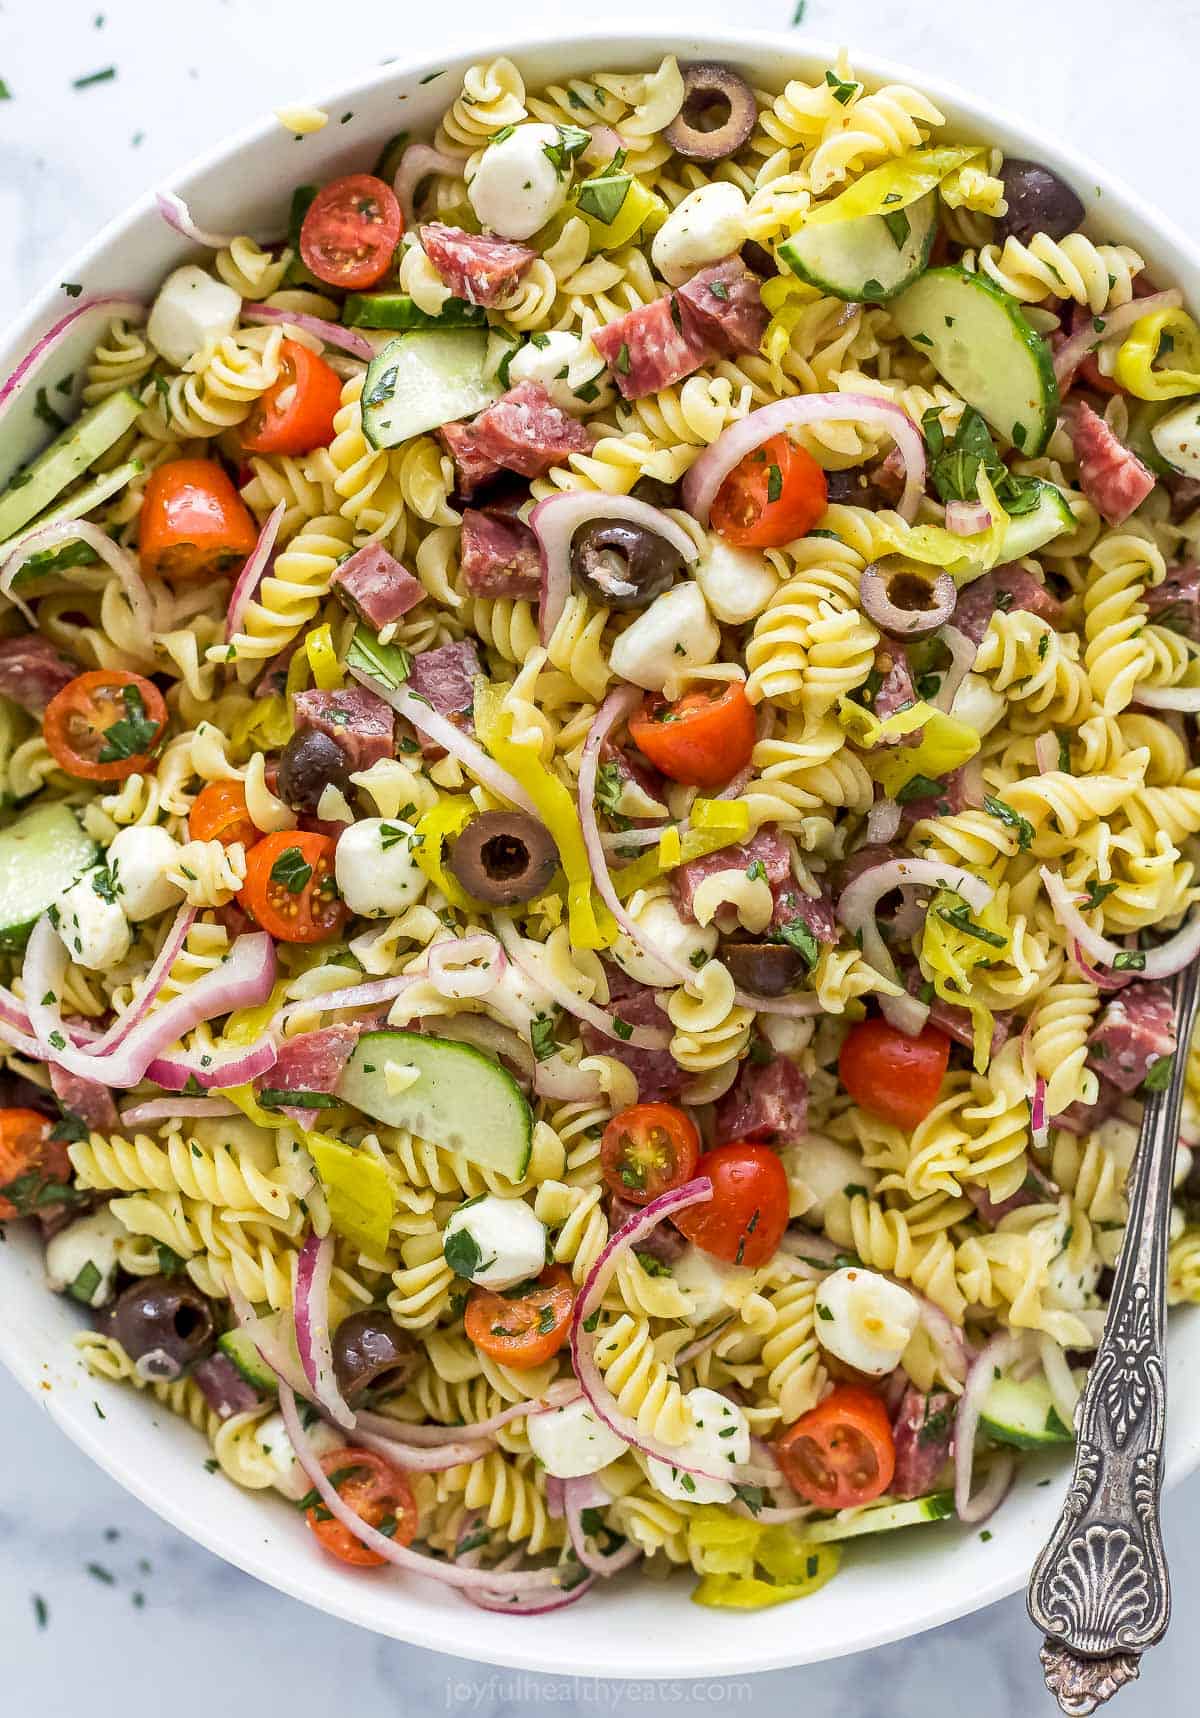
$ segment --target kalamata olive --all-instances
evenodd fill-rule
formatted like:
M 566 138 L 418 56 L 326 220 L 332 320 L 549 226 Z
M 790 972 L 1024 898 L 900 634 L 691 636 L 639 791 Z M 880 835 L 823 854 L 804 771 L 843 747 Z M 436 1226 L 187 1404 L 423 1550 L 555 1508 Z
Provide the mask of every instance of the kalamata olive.
M 624 611 L 644 608 L 685 570 L 682 556 L 666 540 L 647 528 L 622 520 L 599 520 L 581 527 L 575 534 L 570 551 L 573 579 L 585 592 L 606 608 Z
M 213 1309 L 207 1298 L 185 1277 L 154 1276 L 137 1280 L 120 1294 L 109 1315 L 108 1327 L 134 1362 L 140 1375 L 152 1379 L 175 1379 L 212 1350 L 216 1331 Z
M 559 864 L 558 850 L 548 830 L 537 818 L 521 812 L 487 812 L 472 820 L 453 843 L 448 856 L 448 866 L 468 893 L 490 904 L 506 906 L 533 899 L 547 887 Z
M 349 787 L 349 771 L 346 755 L 334 739 L 319 730 L 305 729 L 293 735 L 281 754 L 278 767 L 278 794 L 293 810 L 314 813 L 326 787 L 332 784 L 345 793 Z
M 663 130 L 664 139 L 676 153 L 690 160 L 712 162 L 733 155 L 749 138 L 757 120 L 757 106 L 753 92 L 745 80 L 726 66 L 716 63 L 696 63 L 684 68 L 684 96 L 680 114 Z
M 865 614 L 893 638 L 911 638 L 929 634 L 949 620 L 955 608 L 957 593 L 953 580 L 943 571 L 934 572 L 920 564 L 909 561 L 902 555 L 891 555 L 869 564 L 863 571 L 860 581 L 860 603 Z
M 865 469 L 860 466 L 844 470 L 826 472 L 827 496 L 829 504 L 852 505 L 875 510 L 880 504 L 879 492 Z
M 805 960 L 799 950 L 782 943 L 761 943 L 748 941 L 726 941 L 721 945 L 720 957 L 738 987 L 765 996 L 778 996 L 786 992 L 807 970 Z
M 1040 231 L 1055 240 L 1060 240 L 1080 226 L 1085 216 L 1084 205 L 1070 185 L 1051 169 L 1037 162 L 1013 158 L 1006 161 L 1001 171 L 1009 211 L 998 220 L 997 236 L 1002 241 L 1011 236 L 1026 244 Z
M 631 491 L 633 497 L 661 510 L 680 507 L 681 503 L 679 486 L 657 478 L 645 476 L 639 479 Z
M 741 259 L 747 268 L 761 279 L 769 279 L 775 276 L 778 272 L 775 262 L 768 250 L 756 241 L 748 241 L 742 248 L 740 253 Z
M 349 1399 L 375 1385 L 385 1384 L 389 1387 L 400 1388 L 411 1378 L 420 1365 L 420 1349 L 414 1338 L 400 1328 L 387 1313 L 367 1310 L 349 1315 L 334 1331 L 332 1345 L 335 1373 L 344 1396 Z

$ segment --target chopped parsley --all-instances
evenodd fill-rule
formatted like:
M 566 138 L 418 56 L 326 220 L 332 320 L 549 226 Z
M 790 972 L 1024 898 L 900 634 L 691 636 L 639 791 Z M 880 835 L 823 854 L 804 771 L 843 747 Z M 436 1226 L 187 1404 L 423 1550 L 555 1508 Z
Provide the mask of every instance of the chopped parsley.
M 767 504 L 772 504 L 778 501 L 782 494 L 783 485 L 781 468 L 777 465 L 772 463 L 768 468 L 767 475 Z
M 1161 1092 L 1167 1089 L 1171 1080 L 1175 1063 L 1175 1054 L 1171 1053 L 1157 1059 L 1151 1064 L 1143 1081 L 1143 1090 L 1147 1092 Z
M 917 800 L 931 797 L 936 798 L 942 791 L 942 782 L 919 773 L 897 791 L 895 797 L 898 804 L 907 805 Z
M 911 224 L 905 211 L 901 209 L 883 214 L 883 220 L 897 249 L 901 249 L 911 234 Z
M 457 1276 L 471 1279 L 483 1264 L 481 1250 L 473 1234 L 465 1226 L 450 1231 L 444 1238 L 443 1252 L 446 1263 Z M 487 1263 L 494 1263 L 494 1258 Z
M 1017 812 L 1004 800 L 991 796 L 985 796 L 983 802 L 983 810 L 1017 833 L 1019 851 L 1027 851 L 1031 846 L 1035 832 L 1032 824 Z
M 556 1022 L 552 1015 L 541 1015 L 532 1022 L 530 1028 L 530 1040 L 536 1059 L 540 1062 L 548 1059 L 557 1053 L 559 1046 L 555 1038 Z
M 1144 953 L 1136 951 L 1123 951 L 1116 956 L 1112 962 L 1113 970 L 1120 971 L 1143 971 L 1146 963 L 1146 957 Z
M 1089 907 L 1099 906 L 1106 898 L 1116 890 L 1119 885 L 1115 882 L 1102 883 L 1093 881 L 1089 886 L 1087 895 L 1084 904 Z
M 109 66 L 72 80 L 72 88 L 78 90 L 114 80 L 117 74 L 115 66 Z
M 797 919 L 777 928 L 773 939 L 782 942 L 799 952 L 804 959 L 810 971 L 814 970 L 820 957 L 820 947 L 818 941 L 809 927 L 802 919 Z
M 612 1020 L 612 1026 L 618 1037 L 623 1041 L 631 1040 L 633 1033 L 633 1026 L 618 1017 L 614 1016 Z
M 305 860 L 300 847 L 288 847 L 275 862 L 270 871 L 270 881 L 278 884 L 292 894 L 300 894 L 313 876 L 313 867 Z
M 160 733 L 160 723 L 148 717 L 140 689 L 137 685 L 126 685 L 120 688 L 122 701 L 126 714 L 105 730 L 97 761 L 103 764 L 130 758 L 151 751 Z

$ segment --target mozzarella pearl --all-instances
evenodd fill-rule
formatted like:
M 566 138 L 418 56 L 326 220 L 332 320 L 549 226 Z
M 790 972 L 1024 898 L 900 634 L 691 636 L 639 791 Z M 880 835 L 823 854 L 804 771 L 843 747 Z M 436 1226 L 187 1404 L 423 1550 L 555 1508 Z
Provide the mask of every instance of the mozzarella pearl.
M 149 314 L 146 332 L 150 344 L 172 364 L 179 369 L 208 345 L 232 333 L 242 312 L 240 294 L 195 265 L 184 265 L 167 277 Z
M 991 731 L 1004 717 L 1007 707 L 1005 698 L 994 690 L 983 677 L 972 672 L 966 675 L 957 690 L 949 713 L 982 736 Z
M 512 387 L 524 382 L 541 384 L 557 407 L 568 413 L 580 416 L 608 404 L 612 396 L 607 369 L 590 343 L 567 331 L 555 331 L 536 335 L 520 347 L 509 362 L 508 375 Z
M 694 570 L 694 575 L 713 614 L 722 624 L 741 625 L 755 618 L 765 610 L 779 586 L 779 578 L 764 555 L 756 550 L 736 548 L 712 535 L 707 549 Z
M 546 1227 L 522 1199 L 487 1195 L 458 1208 L 449 1219 L 444 1232 L 443 1247 L 447 1262 L 461 1275 L 482 1287 L 502 1289 L 541 1273 L 546 1263 Z M 461 1234 L 470 1240 L 451 1246 L 452 1238 Z
M 107 864 L 120 905 L 129 920 L 136 923 L 177 906 L 183 900 L 183 890 L 166 875 L 175 866 L 181 847 L 164 828 L 132 826 L 119 831 L 108 848 Z
M 468 190 L 468 199 L 482 226 L 506 238 L 521 241 L 529 238 L 548 222 L 565 203 L 570 177 L 570 167 L 557 168 L 545 151 L 562 147 L 558 129 L 550 124 L 532 123 L 519 125 L 504 140 L 490 143 L 483 151 Z
M 105 867 L 97 867 L 84 874 L 59 895 L 55 904 L 58 915 L 58 933 L 76 963 L 93 970 L 103 971 L 119 963 L 128 954 L 131 944 L 130 926 L 120 906 L 104 897 L 113 890 Z
M 98 1274 L 88 1293 L 79 1292 L 76 1297 L 92 1308 L 106 1305 L 112 1298 L 119 1261 L 117 1251 L 118 1243 L 127 1237 L 127 1231 L 106 1206 L 78 1220 L 59 1232 L 47 1243 L 44 1261 L 48 1286 L 56 1293 L 68 1292 L 91 1267 Z
M 338 887 L 348 908 L 356 914 L 369 917 L 396 916 L 420 899 L 426 880 L 415 858 L 412 826 L 397 820 L 370 818 L 353 823 L 339 836 L 335 856 L 335 874 Z
M 707 665 L 715 659 L 720 647 L 720 635 L 698 584 L 689 579 L 672 587 L 654 600 L 615 641 L 609 657 L 616 676 L 650 691 L 661 691 L 667 680 L 689 668 Z
M 895 1369 L 919 1322 L 919 1303 L 909 1291 L 879 1274 L 859 1267 L 848 1267 L 836 1271 L 822 1281 L 816 1292 L 816 1333 L 823 1348 L 858 1371 L 881 1376 Z
M 560 1478 L 574 1478 L 594 1473 L 605 1467 L 625 1453 L 626 1444 L 597 1418 L 585 1399 L 581 1398 L 557 1409 L 530 1415 L 525 1422 L 531 1450 L 541 1461 L 547 1473 Z
M 715 953 L 720 938 L 716 925 L 705 927 L 684 921 L 671 898 L 663 896 L 647 900 L 634 915 L 634 921 L 652 943 L 683 962 L 693 965 L 693 956 L 709 958 Z M 628 976 L 645 985 L 662 987 L 677 983 L 676 973 L 663 962 L 645 953 L 625 934 L 621 932 L 611 950 L 611 956 Z
M 292 1502 L 299 1502 L 311 1489 L 311 1482 L 300 1465 L 281 1414 L 273 1413 L 257 1424 L 255 1436 L 272 1472 L 271 1483 L 275 1489 Z M 317 1457 L 345 1446 L 345 1440 L 340 1433 L 323 1421 L 318 1420 L 308 1428 L 308 1438 Z
M 813 1134 L 802 1143 L 785 1148 L 781 1153 L 796 1207 L 792 1214 L 802 1215 L 810 1225 L 823 1222 L 826 1203 L 835 1195 L 842 1193 L 847 1186 L 863 1186 L 870 1190 L 875 1182 L 874 1172 L 866 1168 L 859 1152 L 847 1144 Z
M 1190 399 L 1158 420 L 1151 431 L 1151 439 L 1158 453 L 1176 470 L 1192 478 L 1200 477 L 1200 400 Z
M 681 285 L 705 265 L 732 255 L 746 242 L 748 205 L 744 195 L 735 185 L 715 181 L 692 192 L 675 208 L 654 237 L 650 253 L 655 269 L 673 286 Z
M 743 1410 L 718 1392 L 698 1386 L 685 1394 L 685 1399 L 692 1411 L 695 1428 L 680 1449 L 680 1460 L 696 1463 L 715 1473 L 747 1463 L 750 1457 L 750 1427 Z M 651 1486 L 662 1495 L 673 1500 L 698 1503 L 721 1503 L 734 1501 L 734 1484 L 692 1474 L 652 1457 L 647 1461 L 647 1473 Z

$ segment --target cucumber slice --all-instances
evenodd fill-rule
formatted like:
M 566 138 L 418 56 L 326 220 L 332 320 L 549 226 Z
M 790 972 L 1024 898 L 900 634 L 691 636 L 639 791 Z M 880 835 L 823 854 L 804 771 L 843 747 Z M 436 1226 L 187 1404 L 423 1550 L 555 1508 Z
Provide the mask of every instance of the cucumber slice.
M 85 517 L 116 494 L 144 470 L 143 461 L 135 459 L 127 462 L 76 490 L 57 506 L 32 522 L 30 529 L 37 529 L 69 519 L 73 520 Z M 52 576 L 73 566 L 95 563 L 97 556 L 85 544 L 69 542 L 58 549 L 41 551 L 20 566 L 12 582 L 14 588 L 23 588 L 42 578 Z M 8 559 L 16 541 L 0 542 L 0 566 Z
M 1060 402 L 1050 346 L 1029 324 L 1018 302 L 985 277 L 955 266 L 929 270 L 895 300 L 891 313 L 899 330 L 930 360 L 937 371 L 1004 439 L 1031 457 L 1041 454 L 1055 425 Z
M 381 179 L 390 186 L 393 182 L 410 139 L 410 132 L 401 130 L 388 138 L 383 145 L 372 170 L 374 176 Z
M 250 1334 L 244 1329 L 236 1328 L 223 1334 L 218 1340 L 217 1348 L 229 1358 L 245 1380 L 263 1393 L 274 1394 L 278 1386 L 278 1377 L 263 1359 Z M 293 1321 L 290 1313 L 281 1312 L 269 1315 L 260 1322 L 265 1327 L 269 1322 L 281 1326 L 285 1319 L 290 1327 Z M 297 1353 L 297 1368 L 301 1365 Z
M 943 1519 L 954 1513 L 953 1492 L 942 1491 L 917 1499 L 897 1503 L 883 1499 L 851 1517 L 805 1524 L 803 1534 L 805 1540 L 817 1543 L 831 1542 Z
M 31 809 L 0 834 L 0 951 L 21 951 L 36 920 L 47 909 L 58 894 L 71 885 L 82 872 L 97 862 L 99 848 L 82 830 L 73 812 L 62 804 L 51 804 Z
M 913 204 L 890 215 L 873 215 L 828 225 L 803 227 L 778 247 L 778 258 L 803 280 L 836 297 L 861 302 L 887 302 L 913 283 L 927 266 L 936 230 L 936 194 L 932 193 Z
M 514 1182 L 525 1176 L 531 1149 L 532 1113 L 518 1085 L 505 1069 L 470 1045 L 400 1030 L 383 1030 L 362 1034 L 338 1086 L 339 1096 L 371 1117 L 463 1154 L 473 1164 L 498 1172 Z M 420 1078 L 403 1092 L 389 1092 L 385 1072 L 388 1062 L 418 1068 Z
M 433 329 L 410 332 L 386 344 L 368 367 L 362 394 L 362 423 L 367 442 L 378 450 L 393 447 L 416 435 L 448 423 L 471 417 L 499 398 L 503 391 L 497 379 L 486 380 L 487 334 L 484 330 L 443 331 Z
M 87 410 L 14 479 L 0 497 L 0 541 L 15 534 L 53 503 L 65 488 L 83 473 L 129 429 L 142 410 L 142 403 L 132 391 L 124 388 Z
M 420 309 L 409 295 L 395 291 L 348 295 L 343 308 L 343 321 L 346 326 L 399 331 L 421 329 L 486 327 L 486 313 L 483 308 L 454 297 L 446 301 L 440 314 L 433 316 Z
M 1189 399 L 1158 417 L 1149 432 L 1149 441 L 1156 459 L 1150 460 L 1139 446 L 1133 449 L 1154 469 L 1178 472 L 1190 478 L 1200 478 L 1200 399 Z M 1137 417 L 1131 416 L 1131 433 Z M 1129 442 L 1133 446 L 1132 433 Z
M 1046 482 L 1041 485 L 1041 492 L 1036 508 L 1012 518 L 1004 534 L 1000 558 L 1005 564 L 1032 554 L 1055 538 L 1076 528 L 1076 523 L 1066 498 L 1056 485 Z
M 1063 1422 L 1057 1412 L 1047 1383 L 1040 1376 L 1017 1382 L 1006 1375 L 993 1381 L 982 1403 L 980 1418 L 980 1426 L 994 1440 L 1022 1449 L 1031 1450 L 1074 1442 L 1074 1434 Z

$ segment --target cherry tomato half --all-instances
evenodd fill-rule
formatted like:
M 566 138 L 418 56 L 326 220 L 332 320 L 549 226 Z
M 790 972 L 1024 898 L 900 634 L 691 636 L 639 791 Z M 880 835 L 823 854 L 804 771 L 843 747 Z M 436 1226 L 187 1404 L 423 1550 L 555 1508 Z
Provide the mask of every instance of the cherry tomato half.
M 303 220 L 300 237 L 301 258 L 311 273 L 330 285 L 350 290 L 359 290 L 377 283 L 390 269 L 393 254 L 405 227 L 398 201 L 390 187 L 374 175 L 358 174 L 336 180 L 320 189 Z
M 300 831 L 279 831 L 257 841 L 247 854 L 245 882 L 238 895 L 239 903 L 278 941 L 308 944 L 322 941 L 339 932 L 349 913 L 337 893 L 333 872 L 334 841 L 325 834 Z
M 774 1451 L 788 1483 L 798 1495 L 819 1508 L 837 1510 L 866 1504 L 886 1492 L 895 1472 L 895 1445 L 885 1406 L 878 1396 L 859 1384 L 836 1387 L 817 1408 L 804 1415 L 775 1440 Z
M 736 547 L 778 548 L 807 534 L 816 524 L 827 508 L 827 481 L 824 471 L 807 451 L 793 444 L 785 433 L 777 434 L 742 459 L 723 481 L 711 508 L 712 529 Z
M 610 1191 L 634 1205 L 643 1205 L 692 1179 L 700 1153 L 699 1132 L 687 1113 L 668 1103 L 648 1103 L 632 1106 L 613 1117 L 605 1128 L 601 1144 L 601 1166 Z
M 709 789 L 723 785 L 750 762 L 756 735 L 754 711 L 740 682 L 732 682 L 720 687 L 694 689 L 670 705 L 650 696 L 641 713 L 630 720 L 629 733 L 635 745 L 663 774 L 682 784 Z
M 52 1124 L 49 1118 L 32 1109 L 12 1108 L 0 1110 L 0 1221 L 33 1214 L 58 1202 L 58 1197 L 52 1190 L 69 1182 L 73 1172 L 65 1143 L 50 1139 Z
M 198 795 L 188 815 L 189 835 L 195 840 L 217 840 L 226 846 L 240 842 L 248 849 L 258 841 L 260 833 L 248 813 L 244 785 L 238 780 L 222 780 L 208 783 Z
M 482 1353 L 512 1369 L 525 1370 L 535 1368 L 551 1358 L 566 1343 L 574 1304 L 574 1288 L 570 1274 L 563 1266 L 555 1265 L 544 1270 L 533 1286 L 517 1285 L 521 1293 L 506 1292 L 477 1287 L 471 1289 L 463 1319 L 466 1336 Z
M 406 1474 L 384 1457 L 366 1449 L 350 1446 L 327 1451 L 319 1459 L 323 1470 L 346 1505 L 367 1524 L 404 1547 L 412 1543 L 419 1525 L 417 1508 Z M 324 1550 L 346 1564 L 362 1568 L 382 1566 L 387 1560 L 362 1542 L 344 1523 L 334 1518 L 319 1500 L 305 1511 L 305 1520 Z
M 168 720 L 163 696 L 151 681 L 129 671 L 98 669 L 76 676 L 51 699 L 42 718 L 45 741 L 57 764 L 68 773 L 84 780 L 114 782 L 149 769 Z
M 159 466 L 147 481 L 139 522 L 139 549 L 143 571 L 149 576 L 188 578 L 230 572 L 240 567 L 255 547 L 260 531 L 223 467 L 213 459 L 183 459 Z
M 908 1036 L 877 1016 L 857 1023 L 844 1040 L 839 1059 L 839 1073 L 843 1087 L 860 1106 L 902 1128 L 913 1129 L 935 1106 L 949 1060 L 950 1040 L 943 1032 L 927 1024 L 918 1037 Z
M 259 398 L 240 432 L 242 446 L 247 452 L 298 456 L 330 444 L 334 434 L 334 418 L 340 406 L 341 378 L 321 357 L 296 341 L 286 340 L 281 345 L 279 376 L 273 386 Z
M 774 1256 L 789 1219 L 789 1187 L 782 1161 L 768 1146 L 736 1141 L 716 1148 L 700 1156 L 693 1173 L 696 1177 L 708 1176 L 713 1182 L 713 1199 L 682 1210 L 673 1220 L 677 1228 L 695 1245 L 724 1262 L 756 1268 Z

